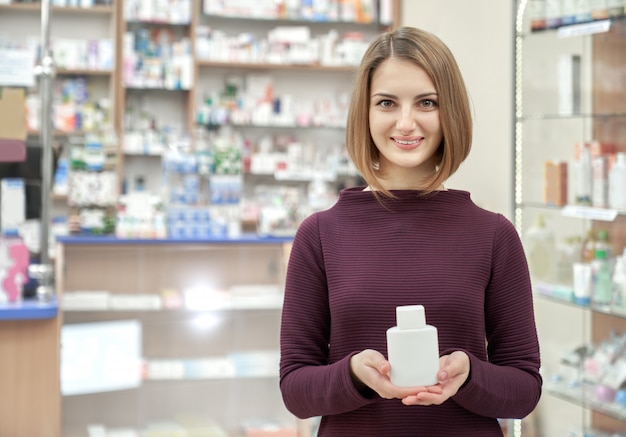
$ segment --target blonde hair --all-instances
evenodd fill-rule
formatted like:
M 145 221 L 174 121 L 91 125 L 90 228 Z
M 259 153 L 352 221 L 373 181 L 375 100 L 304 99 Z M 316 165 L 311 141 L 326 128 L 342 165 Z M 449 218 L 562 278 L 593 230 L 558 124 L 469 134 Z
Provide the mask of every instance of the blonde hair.
M 369 47 L 363 57 L 355 78 L 355 83 L 348 113 L 346 140 L 347 149 L 355 165 L 368 185 L 375 191 L 390 197 L 395 197 L 380 185 L 377 167 L 379 160 L 379 152 L 370 135 L 369 116 L 372 75 L 385 59 L 393 58 L 410 61 L 425 71 L 434 83 L 438 97 L 440 121 L 443 133 L 443 139 L 438 151 L 439 157 L 435 172 L 424 181 L 423 191 L 430 192 L 435 190 L 456 171 L 469 154 L 472 140 L 472 118 L 469 99 L 461 72 L 455 59 L 448 47 L 436 36 L 428 32 L 410 27 L 403 27 L 381 34 Z

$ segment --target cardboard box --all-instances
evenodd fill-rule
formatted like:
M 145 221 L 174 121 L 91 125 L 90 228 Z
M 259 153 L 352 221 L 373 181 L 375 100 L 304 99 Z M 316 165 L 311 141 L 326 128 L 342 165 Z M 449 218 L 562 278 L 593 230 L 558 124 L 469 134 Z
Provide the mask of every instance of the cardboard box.
M 544 203 L 548 205 L 559 206 L 563 206 L 567 204 L 568 195 L 567 184 L 568 175 L 566 162 L 560 162 L 546 161 L 544 164 Z
M 23 88 L 0 87 L 0 140 L 14 140 L 25 141 L 27 136 L 25 100 L 25 92 Z

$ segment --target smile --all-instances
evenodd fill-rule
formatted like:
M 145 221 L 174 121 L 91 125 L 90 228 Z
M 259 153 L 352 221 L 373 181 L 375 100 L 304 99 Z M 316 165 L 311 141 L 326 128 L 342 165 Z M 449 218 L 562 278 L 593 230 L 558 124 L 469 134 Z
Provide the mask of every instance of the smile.
M 403 145 L 412 145 L 417 143 L 418 141 L 419 140 L 406 141 L 395 139 L 396 142 Z
M 401 139 L 393 137 L 391 138 L 399 149 L 408 151 L 417 148 L 421 144 L 424 139 L 423 137 L 416 138 L 410 139 Z

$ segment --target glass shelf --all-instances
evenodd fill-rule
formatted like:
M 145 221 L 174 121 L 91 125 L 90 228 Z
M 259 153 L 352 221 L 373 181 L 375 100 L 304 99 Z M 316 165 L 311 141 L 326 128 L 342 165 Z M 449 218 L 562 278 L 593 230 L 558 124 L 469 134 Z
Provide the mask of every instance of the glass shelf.
M 556 285 L 556 286 L 545 284 L 539 284 L 534 287 L 535 291 L 535 297 L 551 302 L 569 306 L 596 313 L 603 314 L 626 319 L 626 312 L 620 312 L 592 304 L 590 305 L 582 305 L 578 304 L 569 298 L 564 296 L 569 293 L 569 295 L 573 296 L 573 290 L 571 287 Z
M 562 38 L 597 34 L 609 31 L 611 24 L 616 21 L 624 20 L 626 16 L 622 15 L 616 15 L 608 18 L 564 25 L 560 26 L 522 32 L 520 35 L 524 38 L 528 38 L 537 35 L 546 34 L 544 33 L 551 32 L 556 33 L 558 37 Z
M 538 202 L 524 202 L 514 206 L 517 208 L 528 208 L 549 210 L 556 211 L 560 211 L 562 216 L 567 217 L 592 220 L 596 220 L 610 222 L 615 220 L 618 215 L 626 215 L 626 211 L 621 211 L 608 208 L 600 208 L 582 205 L 570 205 L 560 206 Z
M 563 381 L 551 381 L 544 383 L 544 390 L 552 395 L 561 399 L 594 411 L 621 421 L 626 421 L 626 407 L 614 402 L 607 402 L 598 400 L 594 394 L 595 386 L 591 384 L 575 385 L 573 386 Z
M 619 118 L 626 117 L 626 113 L 570 113 L 566 114 L 550 113 L 531 113 L 516 117 L 517 121 L 551 120 L 561 120 L 584 119 L 600 119 Z

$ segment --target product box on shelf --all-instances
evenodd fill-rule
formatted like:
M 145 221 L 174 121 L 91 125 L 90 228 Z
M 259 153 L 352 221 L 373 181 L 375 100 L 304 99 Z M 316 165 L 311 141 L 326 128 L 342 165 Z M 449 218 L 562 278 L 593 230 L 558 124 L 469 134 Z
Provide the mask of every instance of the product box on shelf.
M 566 162 L 560 161 L 546 161 L 544 164 L 544 203 L 549 205 L 562 206 L 567 205 L 568 195 L 568 187 L 567 183 L 568 179 L 568 167 Z
M 26 128 L 25 103 L 25 93 L 24 89 L 20 88 L 0 87 L 0 139 L 15 140 L 25 141 L 27 135 Z
M 5 178 L 0 180 L 0 229 L 3 235 L 14 236 L 18 235 L 18 229 L 26 220 L 26 214 L 25 183 L 23 179 L 19 178 Z
M 5 162 L 18 162 L 26 160 L 26 146 L 25 142 L 27 134 L 26 125 L 25 102 L 25 96 L 24 89 L 20 88 L 0 87 L 0 161 Z

